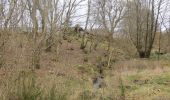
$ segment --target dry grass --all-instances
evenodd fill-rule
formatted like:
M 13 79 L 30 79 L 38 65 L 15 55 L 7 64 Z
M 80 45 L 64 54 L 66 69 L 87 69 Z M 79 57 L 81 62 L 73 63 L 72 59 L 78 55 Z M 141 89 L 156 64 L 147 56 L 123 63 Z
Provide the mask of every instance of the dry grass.
M 76 40 L 72 40 L 71 43 L 66 40 L 61 40 L 62 44 L 59 51 L 59 59 L 57 62 L 55 54 L 56 46 L 53 47 L 52 52 L 48 52 L 42 51 L 40 63 L 41 67 L 37 70 L 31 70 L 32 44 L 32 40 L 28 38 L 25 34 L 14 34 L 10 36 L 8 41 L 6 45 L 5 58 L 5 66 L 0 69 L 0 100 L 122 100 L 123 93 L 126 99 L 127 100 L 168 100 L 170 97 L 168 93 L 170 92 L 170 70 L 169 66 L 170 64 L 168 60 L 162 60 L 158 62 L 157 60 L 131 59 L 125 59 L 127 58 L 122 56 L 126 54 L 125 50 L 120 51 L 124 53 L 119 52 L 120 48 L 116 48 L 113 54 L 114 58 L 120 58 L 115 61 L 111 68 L 105 68 L 104 75 L 105 76 L 104 81 L 106 87 L 101 88 L 96 91 L 93 87 L 92 78 L 98 74 L 96 68 L 96 64 L 101 60 L 107 60 L 104 56 L 105 50 L 103 44 L 98 47 L 96 51 L 85 53 L 80 48 L 80 43 Z M 88 47 L 86 50 L 89 51 Z M 122 61 L 119 60 L 122 59 Z

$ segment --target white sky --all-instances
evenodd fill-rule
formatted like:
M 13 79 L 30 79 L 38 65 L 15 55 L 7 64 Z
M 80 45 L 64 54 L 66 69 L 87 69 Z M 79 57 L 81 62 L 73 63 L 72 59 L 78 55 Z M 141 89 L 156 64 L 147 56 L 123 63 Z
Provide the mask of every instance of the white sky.
M 76 12 L 75 16 L 80 16 L 82 17 L 75 17 L 73 20 L 73 25 L 77 24 L 81 24 L 79 25 L 84 26 L 85 25 L 86 17 L 87 16 L 81 16 L 82 15 L 86 15 L 87 13 L 87 4 L 88 0 L 85 0 L 85 1 L 80 4 L 80 5 L 84 5 L 85 6 L 81 6 L 77 8 L 78 10 Z M 167 10 L 165 14 L 164 19 L 163 18 L 164 25 L 169 26 L 170 26 L 170 25 L 166 25 L 170 23 L 167 21 L 170 21 L 170 0 L 163 0 L 164 2 L 162 6 L 162 10 L 163 9 L 162 11 L 164 11 Z M 165 30 L 165 28 L 166 27 L 162 26 L 162 29 Z M 162 22 L 160 20 L 162 19 L 160 18 L 159 22 Z M 168 7 L 165 6 L 168 4 Z M 162 12 L 162 16 L 164 15 Z M 81 0 L 76 0 L 79 1 Z M 156 0 L 158 1 L 160 0 Z
M 83 1 L 80 5 L 82 5 L 77 8 L 75 16 L 79 16 L 78 17 L 74 17 L 73 20 L 73 25 L 78 24 L 82 26 L 85 25 L 86 18 L 87 10 L 87 1 L 89 0 L 87 0 Z M 78 1 L 79 1 L 80 0 L 78 0 Z

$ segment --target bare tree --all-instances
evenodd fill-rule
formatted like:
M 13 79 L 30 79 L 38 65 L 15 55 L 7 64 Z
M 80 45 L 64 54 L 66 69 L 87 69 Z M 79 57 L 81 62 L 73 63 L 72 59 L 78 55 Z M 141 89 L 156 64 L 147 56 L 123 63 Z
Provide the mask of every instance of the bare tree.
M 95 0 L 93 3 L 94 9 L 93 7 L 94 11 L 92 11 L 97 13 L 95 18 L 97 18 L 97 22 L 98 26 L 102 26 L 103 30 L 107 32 L 107 39 L 108 45 L 107 49 L 108 55 L 108 62 L 107 60 L 108 64 L 107 65 L 109 68 L 113 52 L 112 41 L 113 43 L 113 35 L 116 31 L 118 27 L 118 26 L 123 19 L 124 17 L 125 2 L 122 0 Z
M 120 23 L 124 16 L 124 13 L 123 13 L 125 6 L 124 7 L 125 2 L 124 4 L 123 0 L 94 0 L 96 1 L 92 3 L 95 3 L 92 5 L 96 5 L 94 9 L 96 9 L 95 13 L 96 12 L 98 13 L 97 16 L 98 16 L 97 20 L 98 20 L 97 22 L 103 26 L 104 30 L 106 30 L 108 33 L 108 51 L 110 50 L 111 42 L 112 44 L 113 35 L 118 27 L 119 23 Z
M 91 0 L 88 0 L 88 4 L 86 5 L 88 5 L 87 10 L 87 15 L 86 20 L 85 27 L 84 31 L 85 30 L 82 37 L 81 44 L 80 48 L 83 49 L 85 49 L 87 45 L 87 40 L 85 39 L 86 37 L 84 36 L 88 35 L 86 33 L 88 32 L 86 32 L 88 27 L 89 21 L 91 10 Z M 78 34 L 80 34 L 79 32 Z
M 40 62 L 41 48 L 41 41 L 39 41 L 38 37 L 37 39 L 38 35 L 39 24 L 38 26 L 37 12 L 39 3 L 39 1 L 37 0 L 32 0 L 34 1 L 28 0 L 27 0 L 27 4 L 28 4 L 29 11 L 33 26 L 32 32 L 34 36 L 33 37 L 33 43 L 34 41 L 33 46 L 33 50 L 32 59 L 32 63 L 33 69 L 39 69 L 40 67 Z
M 161 19 L 160 17 L 161 21 L 161 25 L 162 27 L 160 28 L 165 29 L 165 31 L 166 39 L 164 40 L 167 40 L 165 44 L 167 45 L 165 45 L 166 47 L 165 48 L 166 52 L 170 52 L 170 44 L 169 46 L 170 38 L 170 19 L 169 14 L 170 10 L 169 9 L 170 5 L 170 1 L 169 0 L 165 0 L 164 3 L 164 8 L 161 14 Z
M 1 0 L 0 3 L 0 22 L 1 26 L 0 33 L 0 67 L 4 66 L 5 64 L 5 59 L 4 57 L 6 53 L 5 50 L 6 52 L 6 45 L 9 39 L 9 33 L 10 25 L 13 24 L 14 19 L 16 16 L 16 18 L 19 16 L 17 15 L 13 12 L 17 11 L 17 8 L 18 0 Z M 7 8 L 8 5 L 8 10 Z M 19 20 L 15 20 L 17 21 Z
M 135 45 L 141 59 L 142 58 L 149 58 L 150 56 L 151 51 L 153 46 L 154 41 L 159 25 L 158 19 L 159 21 L 160 12 L 163 0 L 160 0 L 156 2 L 155 0 L 134 0 L 132 1 L 128 1 L 127 4 L 127 19 L 126 23 L 124 27 L 126 28 L 126 32 L 130 34 L 131 40 L 132 40 L 134 45 Z
M 66 39 L 66 34 L 67 34 L 69 29 L 68 29 L 71 25 L 72 24 L 71 20 L 74 14 L 76 13 L 77 9 L 77 8 L 81 2 L 85 1 L 83 0 L 64 0 L 63 3 L 64 1 L 63 8 L 63 9 L 65 13 L 64 15 L 63 13 L 64 17 L 64 22 L 63 23 L 64 27 L 63 38 Z
M 41 34 L 45 36 L 46 40 L 46 47 L 47 47 L 46 51 L 51 51 L 51 45 L 53 41 L 53 38 L 51 32 L 47 32 L 48 26 L 47 28 L 48 24 L 47 21 L 48 23 L 48 16 L 50 12 L 51 9 L 49 8 L 53 7 L 51 3 L 56 3 L 51 0 L 50 1 L 48 0 L 49 1 L 45 0 L 38 0 L 38 8 L 40 12 L 41 18 L 41 25 L 42 29 L 41 30 Z M 50 34 L 47 34 L 48 33 Z

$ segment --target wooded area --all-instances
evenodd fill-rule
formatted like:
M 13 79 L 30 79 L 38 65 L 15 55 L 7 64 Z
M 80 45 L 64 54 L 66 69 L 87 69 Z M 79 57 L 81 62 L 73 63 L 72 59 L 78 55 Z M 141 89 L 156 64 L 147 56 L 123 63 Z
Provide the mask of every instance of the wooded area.
M 0 0 L 0 100 L 138 100 L 169 100 L 170 71 L 170 0 Z

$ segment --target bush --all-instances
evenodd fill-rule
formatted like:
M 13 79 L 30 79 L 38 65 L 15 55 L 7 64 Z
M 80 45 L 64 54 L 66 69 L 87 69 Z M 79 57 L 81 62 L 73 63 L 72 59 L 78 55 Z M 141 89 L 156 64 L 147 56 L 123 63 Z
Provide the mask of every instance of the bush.
M 9 100 L 16 100 L 14 99 L 19 100 L 41 100 L 41 96 L 42 92 L 40 88 L 36 85 L 35 78 L 34 74 L 33 73 L 29 73 L 23 72 L 21 73 L 20 73 L 18 78 L 17 81 L 16 81 L 12 91 L 10 92 L 9 93 Z

